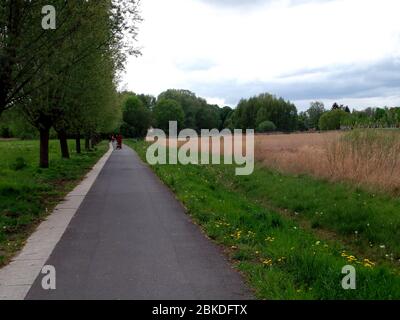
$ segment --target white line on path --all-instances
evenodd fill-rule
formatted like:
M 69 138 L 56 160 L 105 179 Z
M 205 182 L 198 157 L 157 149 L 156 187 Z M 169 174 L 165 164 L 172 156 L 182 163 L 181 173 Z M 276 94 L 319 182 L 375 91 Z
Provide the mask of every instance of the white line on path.
M 30 236 L 21 252 L 6 266 L 0 270 L 0 300 L 20 300 L 24 299 L 47 260 L 64 233 L 71 220 L 77 211 L 86 195 L 89 191 L 113 150 L 111 143 L 109 149 L 106 153 L 96 164 L 81 183 L 71 192 L 65 198 L 61 203 L 57 205 L 52 213 L 38 227 L 34 233 Z

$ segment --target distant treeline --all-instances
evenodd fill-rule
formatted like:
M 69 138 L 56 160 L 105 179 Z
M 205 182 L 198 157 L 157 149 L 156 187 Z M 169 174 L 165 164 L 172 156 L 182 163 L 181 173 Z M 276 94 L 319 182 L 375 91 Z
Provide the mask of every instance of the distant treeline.
M 390 108 L 386 107 L 382 108 L 372 108 L 370 107 L 360 111 L 354 109 L 351 112 L 348 106 L 339 105 L 335 102 L 330 110 L 326 110 L 323 103 L 319 102 L 312 102 L 309 109 L 305 112 L 301 112 L 298 117 L 299 129 L 302 130 L 335 130 L 342 129 L 365 128 L 400 128 L 400 107 L 394 107 Z
M 186 90 L 170 89 L 160 94 L 157 98 L 149 95 L 140 95 L 130 92 L 121 93 L 123 104 L 123 115 L 121 129 L 122 134 L 128 137 L 142 137 L 146 135 L 148 128 L 153 127 L 162 129 L 167 132 L 169 121 L 177 121 L 179 129 L 188 128 L 198 131 L 202 129 L 251 129 L 255 129 L 259 132 L 275 131 L 276 130 L 289 132 L 297 129 L 298 116 L 296 107 L 291 103 L 282 99 L 266 93 L 249 99 L 242 99 L 235 110 L 228 106 L 222 108 L 217 105 L 208 104 L 206 100 L 196 96 L 193 92 Z
M 221 108 L 217 105 L 207 103 L 205 99 L 188 90 L 178 89 L 170 89 L 162 93 L 158 97 L 126 91 L 119 93 L 112 105 L 117 107 L 109 109 L 111 113 L 102 112 L 98 114 L 98 120 L 92 124 L 97 125 L 97 129 L 92 131 L 104 136 L 121 133 L 126 137 L 144 137 L 150 127 L 159 128 L 168 133 L 169 121 L 177 121 L 179 129 L 190 128 L 199 132 L 202 129 L 254 129 L 257 133 L 327 130 L 349 129 L 358 127 L 383 128 L 400 128 L 400 107 L 390 108 L 370 108 L 360 111 L 355 110 L 351 111 L 348 107 L 334 103 L 331 108 L 326 109 L 323 103 L 318 101 L 312 102 L 306 111 L 298 113 L 296 106 L 291 102 L 267 93 L 241 100 L 235 108 L 227 106 Z M 21 117 L 19 111 L 15 110 L 4 113 L 0 123 L 0 137 L 11 137 L 30 138 L 37 137 L 38 130 L 27 122 L 25 117 Z M 49 133 L 54 137 L 58 136 L 57 131 L 53 130 Z M 75 131 L 69 130 L 67 134 L 71 135 Z M 93 104 L 98 109 L 99 104 Z
M 144 137 L 150 127 L 159 128 L 167 132 L 169 121 L 177 121 L 179 129 L 190 128 L 199 132 L 202 129 L 253 129 L 257 132 L 261 133 L 277 131 L 284 132 L 315 130 L 335 130 L 343 128 L 366 127 L 400 127 L 400 108 L 369 108 L 362 111 L 350 111 L 349 107 L 335 103 L 328 111 L 322 102 L 312 102 L 307 111 L 298 113 L 296 106 L 290 102 L 267 93 L 241 100 L 235 109 L 228 106 L 222 108 L 216 105 L 208 104 L 206 100 L 196 96 L 193 92 L 186 90 L 169 89 L 157 97 L 125 91 L 120 94 L 120 101 L 122 101 L 122 122 L 120 128 L 122 134 L 127 137 Z

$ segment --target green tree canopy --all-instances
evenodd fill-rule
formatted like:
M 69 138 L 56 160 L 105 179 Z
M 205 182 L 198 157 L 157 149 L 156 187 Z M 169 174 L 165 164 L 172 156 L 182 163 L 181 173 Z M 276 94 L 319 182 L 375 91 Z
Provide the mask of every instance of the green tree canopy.
M 340 109 L 334 109 L 330 111 L 323 114 L 320 118 L 319 122 L 319 126 L 321 130 L 336 130 L 340 129 L 342 121 L 349 115 L 344 111 Z
M 229 128 L 229 124 L 230 118 L 232 115 L 232 114 L 234 111 L 231 107 L 227 106 L 224 107 L 219 110 L 219 119 L 220 117 L 219 126 L 219 130 L 221 130 L 225 128 Z
M 265 121 L 270 121 L 274 123 L 279 131 L 292 131 L 296 129 L 297 125 L 297 110 L 295 106 L 282 98 L 278 98 L 270 94 L 265 93 L 248 99 L 242 99 L 239 103 L 235 111 L 235 114 L 232 118 L 233 124 L 236 128 L 247 129 L 255 129 L 261 123 Z
M 217 128 L 221 125 L 220 114 L 221 109 L 217 106 L 208 104 L 206 100 L 202 98 L 198 97 L 192 92 L 188 90 L 178 89 L 169 89 L 159 95 L 158 100 L 167 99 L 175 100 L 181 105 L 184 112 L 184 127 L 193 129 L 198 131 L 198 132 L 202 129 L 210 129 Z
M 182 129 L 184 126 L 185 115 L 182 106 L 176 100 L 168 99 L 159 99 L 156 104 L 154 108 L 154 117 L 155 123 L 157 128 L 162 129 L 164 132 L 169 133 L 169 121 L 178 121 L 178 129 Z
M 130 96 L 126 101 L 123 108 L 123 124 L 121 128 L 122 134 L 127 137 L 142 138 L 146 136 L 147 132 L 150 127 L 151 123 L 151 111 L 144 104 L 140 98 L 136 96 Z
M 184 113 L 184 124 L 183 124 L 185 128 L 191 128 L 195 129 L 197 127 L 196 122 L 196 115 L 199 110 L 201 106 L 201 103 L 194 93 L 188 90 L 180 89 L 170 89 L 158 95 L 158 100 L 162 100 L 167 99 L 173 100 L 179 103 Z
M 306 113 L 307 113 L 307 127 L 310 129 L 319 129 L 319 120 L 320 118 L 324 113 L 326 111 L 323 103 L 318 101 L 310 102 L 310 106 Z

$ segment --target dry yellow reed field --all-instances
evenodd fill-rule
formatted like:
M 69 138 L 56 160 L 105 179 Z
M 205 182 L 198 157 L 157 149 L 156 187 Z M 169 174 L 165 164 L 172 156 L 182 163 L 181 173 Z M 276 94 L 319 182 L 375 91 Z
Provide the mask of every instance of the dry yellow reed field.
M 288 134 L 266 135 L 257 135 L 255 143 L 255 154 L 256 160 L 267 166 L 284 172 L 295 173 L 306 173 L 324 177 L 329 176 L 325 173 L 330 173 L 327 154 L 327 147 L 336 141 L 339 141 L 343 133 L 337 132 L 329 132 L 325 133 L 310 133 Z
M 282 135 L 264 135 L 256 137 L 255 148 L 256 159 L 265 166 L 273 168 L 283 172 L 298 174 L 309 174 L 316 177 L 326 178 L 333 181 L 348 181 L 372 190 L 378 190 L 398 195 L 400 191 L 400 132 L 395 130 L 368 129 L 348 132 L 311 133 Z

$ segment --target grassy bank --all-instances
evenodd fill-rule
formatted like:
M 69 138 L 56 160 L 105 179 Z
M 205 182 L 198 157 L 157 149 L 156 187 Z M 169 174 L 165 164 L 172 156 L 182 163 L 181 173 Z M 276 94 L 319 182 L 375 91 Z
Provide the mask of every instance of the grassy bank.
M 305 175 L 287 175 L 263 168 L 256 168 L 253 176 L 235 177 L 228 166 L 221 168 L 210 168 L 222 172 L 225 182 L 229 182 L 230 189 L 236 192 L 245 194 L 247 198 L 267 207 L 281 211 L 295 220 L 316 231 L 320 230 L 325 231 L 328 238 L 330 232 L 361 253 L 369 255 L 377 259 L 400 266 L 400 199 L 380 194 L 373 194 L 345 183 L 333 183 L 312 178 Z
M 22 246 L 28 235 L 33 231 L 35 227 L 52 209 L 77 183 L 105 152 L 109 146 L 105 143 L 100 143 L 95 150 L 78 155 L 73 151 L 75 147 L 74 141 L 69 141 L 71 152 L 71 159 L 67 160 L 61 159 L 58 141 L 50 141 L 50 169 L 42 169 L 38 168 L 39 141 L 0 141 L 0 266 L 5 264 Z
M 398 245 L 398 226 L 400 205 L 397 199 L 369 194 L 344 185 L 320 181 L 304 176 L 290 176 L 259 168 L 249 177 L 235 177 L 233 166 L 200 166 L 164 165 L 152 167 L 159 177 L 171 188 L 190 214 L 209 236 L 224 247 L 237 266 L 245 275 L 259 298 L 274 299 L 400 299 L 400 276 L 396 264 Z M 344 276 L 341 272 L 344 265 L 354 265 L 357 272 L 357 290 L 343 290 L 341 280 Z M 142 142 L 128 142 L 144 159 L 147 145 Z M 379 250 L 386 252 L 383 256 Z

